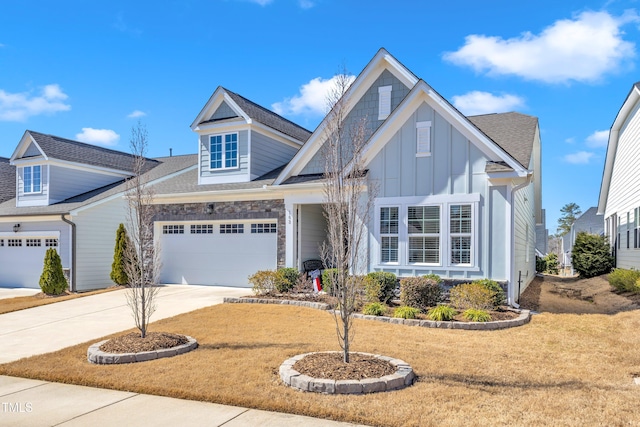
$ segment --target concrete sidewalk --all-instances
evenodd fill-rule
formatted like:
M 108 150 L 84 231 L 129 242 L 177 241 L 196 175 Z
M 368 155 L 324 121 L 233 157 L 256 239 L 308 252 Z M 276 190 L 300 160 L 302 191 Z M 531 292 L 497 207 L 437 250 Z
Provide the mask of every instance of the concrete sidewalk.
M 0 315 L 0 363 L 6 363 L 30 356 L 54 351 L 135 327 L 130 308 L 126 305 L 125 289 L 69 300 Z M 183 313 L 223 302 L 223 298 L 229 296 L 240 296 L 249 294 L 251 289 L 209 286 L 171 285 L 161 287 L 157 300 L 157 310 L 151 317 L 151 322 Z
M 0 376 L 0 426 L 62 426 L 66 427 L 81 426 L 101 427 L 106 426 L 216 426 L 234 427 L 255 426 L 268 426 L 343 427 L 356 425 L 308 417 L 193 401 L 119 391 L 78 386 L 4 376 Z

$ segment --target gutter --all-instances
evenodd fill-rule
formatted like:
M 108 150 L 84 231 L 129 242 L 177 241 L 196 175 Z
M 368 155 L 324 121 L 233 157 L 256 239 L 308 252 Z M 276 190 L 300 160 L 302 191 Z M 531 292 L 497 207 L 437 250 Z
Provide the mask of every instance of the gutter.
M 509 291 L 508 304 L 518 309 L 520 304 L 516 303 L 514 296 L 516 279 L 515 281 L 515 207 L 514 203 L 516 192 L 531 184 L 532 176 L 530 174 L 525 182 L 515 187 L 511 190 L 511 198 L 510 203 L 511 207 L 510 242 L 510 252 L 512 255 L 510 260 L 509 287 Z
M 75 275 L 76 269 L 76 224 L 70 220 L 65 217 L 66 214 L 61 214 L 61 220 L 66 223 L 70 225 L 71 229 L 71 281 L 70 287 L 72 292 L 76 292 L 76 279 Z

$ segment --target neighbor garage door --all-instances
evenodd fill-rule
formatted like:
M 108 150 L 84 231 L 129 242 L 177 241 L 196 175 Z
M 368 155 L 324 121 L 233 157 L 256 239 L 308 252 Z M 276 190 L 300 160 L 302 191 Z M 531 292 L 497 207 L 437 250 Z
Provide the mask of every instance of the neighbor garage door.
M 198 284 L 249 287 L 248 276 L 259 270 L 275 269 L 277 265 L 277 227 L 275 222 L 261 221 L 225 221 L 223 222 L 183 222 L 159 223 L 156 232 L 159 236 L 162 266 L 160 279 L 162 283 Z
M 10 237 L 4 236 L 0 237 L 0 287 L 16 287 L 39 288 L 39 281 L 43 268 L 45 254 L 48 247 L 54 247 L 58 250 L 58 236 L 21 238 L 16 235 Z

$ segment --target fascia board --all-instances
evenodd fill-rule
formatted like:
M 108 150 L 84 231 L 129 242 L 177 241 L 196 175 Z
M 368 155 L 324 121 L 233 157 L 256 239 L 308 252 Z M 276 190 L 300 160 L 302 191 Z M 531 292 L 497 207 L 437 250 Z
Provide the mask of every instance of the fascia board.
M 46 154 L 35 140 L 27 130 L 21 139 L 10 158 L 10 164 L 14 166 L 14 161 L 20 156 L 24 154 L 29 145 L 32 143 L 36 146 L 42 155 L 45 160 L 49 160 Z
M 221 201 L 256 200 L 267 200 L 280 199 L 284 197 L 284 193 L 277 191 L 272 191 L 270 186 L 241 190 L 236 189 L 232 190 L 206 191 L 185 193 L 165 194 L 154 195 L 153 204 L 182 203 L 194 202 Z
M 219 97 L 220 92 L 223 90 L 221 86 L 218 86 L 199 113 L 190 126 L 192 130 L 195 130 L 195 127 L 200 123 L 207 112 L 212 105 Z
M 39 164 L 43 164 L 63 167 L 80 171 L 99 173 L 106 175 L 110 175 L 118 177 L 123 177 L 132 176 L 131 172 L 109 168 L 97 166 L 62 160 L 52 158 L 47 161 L 43 162 L 42 159 L 20 159 L 15 162 L 16 166 L 22 165 Z
M 46 214 L 26 214 L 3 216 L 0 217 L 0 223 L 30 222 L 51 221 L 56 221 L 60 220 L 60 214 L 54 214 L 48 213 Z M 61 213 L 66 215 L 69 213 Z
M 259 122 L 253 121 L 250 126 L 261 133 L 266 135 L 297 149 L 298 149 L 305 143 L 301 141 L 280 132 Z

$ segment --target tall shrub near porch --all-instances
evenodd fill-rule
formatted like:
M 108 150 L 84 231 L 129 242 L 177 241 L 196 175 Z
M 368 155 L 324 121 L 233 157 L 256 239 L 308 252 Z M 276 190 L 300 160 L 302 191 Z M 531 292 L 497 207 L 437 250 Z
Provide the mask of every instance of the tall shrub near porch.
M 65 278 L 60 257 L 55 249 L 56 248 L 48 248 L 45 255 L 43 270 L 39 282 L 40 287 L 45 294 L 52 295 L 58 295 L 63 293 L 67 289 L 68 284 Z
M 114 251 L 114 255 L 110 277 L 113 282 L 118 285 L 127 285 L 129 281 L 126 271 L 125 262 L 125 256 L 129 242 L 129 239 L 127 235 L 125 226 L 121 222 L 116 232 L 116 241 Z

